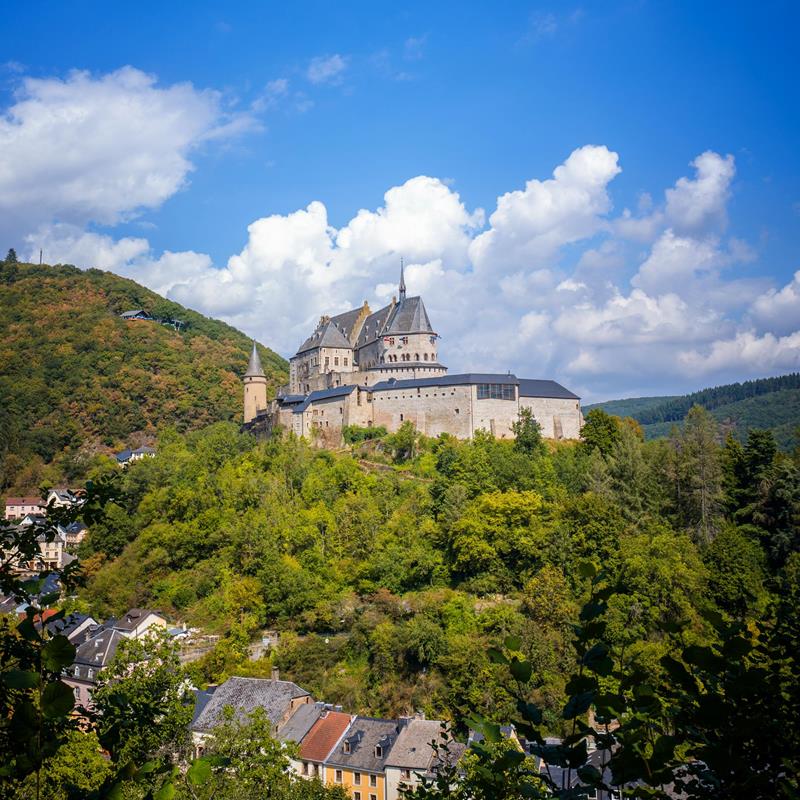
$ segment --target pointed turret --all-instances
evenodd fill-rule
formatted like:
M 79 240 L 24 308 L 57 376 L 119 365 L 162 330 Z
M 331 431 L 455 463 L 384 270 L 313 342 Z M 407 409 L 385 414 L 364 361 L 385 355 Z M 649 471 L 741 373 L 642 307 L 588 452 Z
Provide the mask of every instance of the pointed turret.
M 247 370 L 244 377 L 265 377 L 265 375 L 257 349 L 255 340 L 253 340 L 253 344 L 248 366 Z
M 243 418 L 245 423 L 251 422 L 263 411 L 267 409 L 267 381 L 254 340 L 247 370 L 243 378 L 244 388 L 244 409 Z
M 401 257 L 401 267 L 399 289 L 399 299 L 401 303 L 406 299 L 406 288 L 404 278 L 404 263 Z

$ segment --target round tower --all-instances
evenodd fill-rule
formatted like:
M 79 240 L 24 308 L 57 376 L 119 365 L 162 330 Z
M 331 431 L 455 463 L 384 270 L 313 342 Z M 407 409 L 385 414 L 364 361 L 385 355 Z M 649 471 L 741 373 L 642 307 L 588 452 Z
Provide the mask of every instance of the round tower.
M 259 411 L 264 411 L 267 407 L 267 381 L 254 340 L 248 367 L 243 379 L 244 387 L 244 423 L 247 424 L 255 419 Z

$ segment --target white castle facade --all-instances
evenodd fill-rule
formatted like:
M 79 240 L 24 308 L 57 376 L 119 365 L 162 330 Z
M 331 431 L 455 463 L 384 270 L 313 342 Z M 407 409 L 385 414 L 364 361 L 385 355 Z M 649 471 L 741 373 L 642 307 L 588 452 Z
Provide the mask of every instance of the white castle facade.
M 473 373 L 450 375 L 438 359 L 438 335 L 433 328 L 421 297 L 407 297 L 402 269 L 398 297 L 374 313 L 367 304 L 337 316 L 322 316 L 315 330 L 290 360 L 290 383 L 278 390 L 277 399 L 267 402 L 267 382 L 254 344 L 248 369 L 244 377 L 244 419 L 246 426 L 271 431 L 279 426 L 329 446 L 340 445 L 344 426 L 385 427 L 390 433 L 410 421 L 421 434 L 434 437 L 444 432 L 468 440 L 481 428 L 500 438 L 513 438 L 512 424 L 516 421 L 522 408 L 530 408 L 545 437 L 556 439 L 577 439 L 583 422 L 579 397 L 552 380 L 518 378 L 514 375 Z

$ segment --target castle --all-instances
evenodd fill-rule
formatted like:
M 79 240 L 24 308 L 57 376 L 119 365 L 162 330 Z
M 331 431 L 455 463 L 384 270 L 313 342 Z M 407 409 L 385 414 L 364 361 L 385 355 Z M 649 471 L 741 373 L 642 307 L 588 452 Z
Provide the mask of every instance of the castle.
M 276 399 L 267 402 L 267 383 L 254 342 L 244 382 L 244 422 L 249 429 L 269 432 L 278 426 L 332 447 L 341 443 L 344 426 L 384 427 L 391 433 L 408 421 L 427 437 L 447 433 L 462 439 L 470 439 L 481 428 L 500 438 L 513 438 L 512 426 L 522 408 L 530 408 L 545 437 L 556 439 L 577 439 L 582 423 L 579 397 L 552 380 L 520 379 L 511 374 L 448 374 L 447 368 L 438 362 L 437 337 L 420 296 L 407 297 L 402 265 L 398 297 L 374 313 L 367 304 L 333 317 L 323 315 L 316 328 L 290 360 L 289 386 L 279 388 Z

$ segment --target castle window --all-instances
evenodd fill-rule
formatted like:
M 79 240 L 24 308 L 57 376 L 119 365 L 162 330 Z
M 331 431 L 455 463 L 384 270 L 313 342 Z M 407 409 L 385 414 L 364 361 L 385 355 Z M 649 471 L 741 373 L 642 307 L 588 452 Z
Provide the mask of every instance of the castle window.
M 415 360 L 418 361 L 420 360 L 420 356 L 418 352 L 416 355 L 415 353 Z
M 345 357 L 343 359 L 343 364 L 344 366 L 348 366 L 348 359 L 349 358 Z
M 424 355 L 424 360 L 426 361 L 430 360 L 428 359 L 428 355 L 426 352 Z
M 516 399 L 516 387 L 512 384 L 477 384 L 477 399 L 489 399 L 510 400 L 512 401 Z
M 330 360 L 329 357 L 325 357 L 325 367 L 328 367 L 329 365 Z
M 334 357 L 334 365 L 337 366 L 339 365 L 339 359 L 338 357 Z
M 460 412 L 461 411 L 457 408 L 455 408 L 455 414 L 457 414 L 457 416 Z
M 403 422 L 404 420 L 404 416 L 401 412 L 400 417 L 400 421 Z

